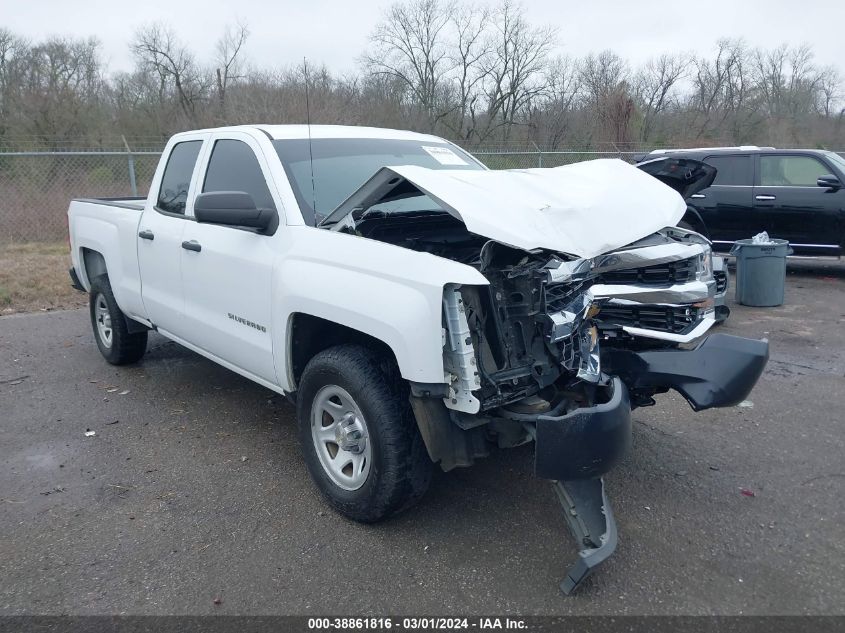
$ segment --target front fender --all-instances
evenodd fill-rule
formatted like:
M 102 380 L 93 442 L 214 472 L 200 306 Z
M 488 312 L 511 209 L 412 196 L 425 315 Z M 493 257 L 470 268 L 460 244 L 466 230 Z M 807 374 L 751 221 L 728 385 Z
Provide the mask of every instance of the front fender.
M 488 281 L 475 269 L 446 259 L 350 235 L 306 227 L 299 228 L 287 227 L 295 236 L 295 244 L 274 270 L 273 291 L 282 309 L 273 311 L 274 332 L 280 337 L 274 343 L 278 375 L 286 384 L 283 388 L 292 388 L 288 368 L 279 366 L 280 350 L 286 350 L 292 314 L 301 313 L 321 318 L 367 334 L 383 342 L 393 351 L 403 379 L 426 383 L 443 383 L 442 303 L 444 286 L 448 283 L 486 285 Z

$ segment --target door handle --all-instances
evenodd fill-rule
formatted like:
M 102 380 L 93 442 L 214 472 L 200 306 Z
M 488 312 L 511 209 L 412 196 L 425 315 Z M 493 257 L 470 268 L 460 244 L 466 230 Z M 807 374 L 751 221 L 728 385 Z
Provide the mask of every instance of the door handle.
M 182 247 L 183 249 L 192 251 L 197 252 L 201 252 L 201 246 L 195 239 L 190 241 L 182 241 Z
M 759 201 L 771 201 L 776 199 L 776 196 L 772 195 L 758 195 L 754 198 Z
M 151 231 L 147 230 L 143 230 L 138 233 L 138 235 L 141 239 L 150 240 L 150 241 L 154 240 L 154 233 Z
M 706 195 L 705 194 L 697 193 L 690 196 L 693 199 L 702 199 L 706 198 Z

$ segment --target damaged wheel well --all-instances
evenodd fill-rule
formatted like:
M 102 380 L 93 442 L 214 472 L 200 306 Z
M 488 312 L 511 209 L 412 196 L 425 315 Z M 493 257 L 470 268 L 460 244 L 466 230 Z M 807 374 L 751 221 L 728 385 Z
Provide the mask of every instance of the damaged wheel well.
M 297 387 L 305 367 L 314 356 L 325 349 L 343 344 L 358 344 L 374 351 L 396 367 L 396 359 L 394 353 L 387 344 L 365 333 L 325 319 L 302 313 L 294 313 L 291 318 L 289 344 L 290 364 L 294 388 Z

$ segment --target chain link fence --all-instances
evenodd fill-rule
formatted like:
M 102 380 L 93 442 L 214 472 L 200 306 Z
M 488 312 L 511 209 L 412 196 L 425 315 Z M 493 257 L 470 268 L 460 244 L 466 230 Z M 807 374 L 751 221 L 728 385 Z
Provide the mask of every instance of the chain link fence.
M 146 196 L 160 156 L 160 151 L 131 151 L 0 152 L 0 244 L 62 241 L 67 236 L 66 213 L 70 199 L 80 197 L 125 197 Z M 635 156 L 649 150 L 634 151 L 626 147 L 624 151 L 617 150 L 597 151 L 589 149 L 542 151 L 537 148 L 516 150 L 480 148 L 471 152 L 491 169 L 516 169 L 540 167 L 554 167 L 597 158 L 620 158 L 633 162 Z
M 0 152 L 0 243 L 51 242 L 63 240 L 67 235 L 66 212 L 70 199 L 77 197 L 110 197 L 146 195 L 160 156 L 160 152 L 71 152 Z

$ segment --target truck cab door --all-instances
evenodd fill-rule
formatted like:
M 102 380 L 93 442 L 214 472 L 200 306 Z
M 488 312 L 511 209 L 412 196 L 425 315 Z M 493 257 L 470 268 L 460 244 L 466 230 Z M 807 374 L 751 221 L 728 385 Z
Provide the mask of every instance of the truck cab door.
M 759 157 L 759 183 L 754 189 L 754 202 L 756 214 L 767 219 L 765 228 L 771 237 L 789 240 L 796 252 L 806 254 L 823 254 L 838 255 L 841 235 L 841 209 L 845 207 L 845 190 L 841 189 L 834 191 L 817 185 L 817 179 L 832 172 L 831 168 L 815 156 L 795 154 L 764 154 Z
M 165 153 L 164 167 L 155 179 L 138 228 L 137 245 L 142 299 L 147 317 L 158 329 L 180 336 L 184 333 L 182 315 L 184 310 L 181 278 L 182 234 L 187 224 L 193 224 L 186 212 L 191 200 L 192 185 L 204 139 L 188 137 L 171 146 L 169 153 Z
M 749 237 L 747 227 L 754 224 L 753 215 L 753 166 L 751 154 L 719 154 L 706 157 L 703 162 L 717 169 L 715 180 L 711 186 L 691 196 L 686 203 L 698 210 L 716 250 L 729 250 L 734 241 Z
M 272 269 L 279 256 L 279 247 L 272 235 L 260 233 L 252 229 L 215 224 L 188 222 L 182 237 L 181 260 L 182 280 L 185 302 L 184 325 L 190 333 L 184 339 L 206 353 L 254 377 L 277 386 L 272 347 Z M 278 209 L 279 202 L 268 186 L 269 169 L 258 144 L 247 134 L 233 132 L 214 139 L 205 160 L 207 164 L 194 194 L 218 191 L 236 191 L 249 193 L 260 208 Z

